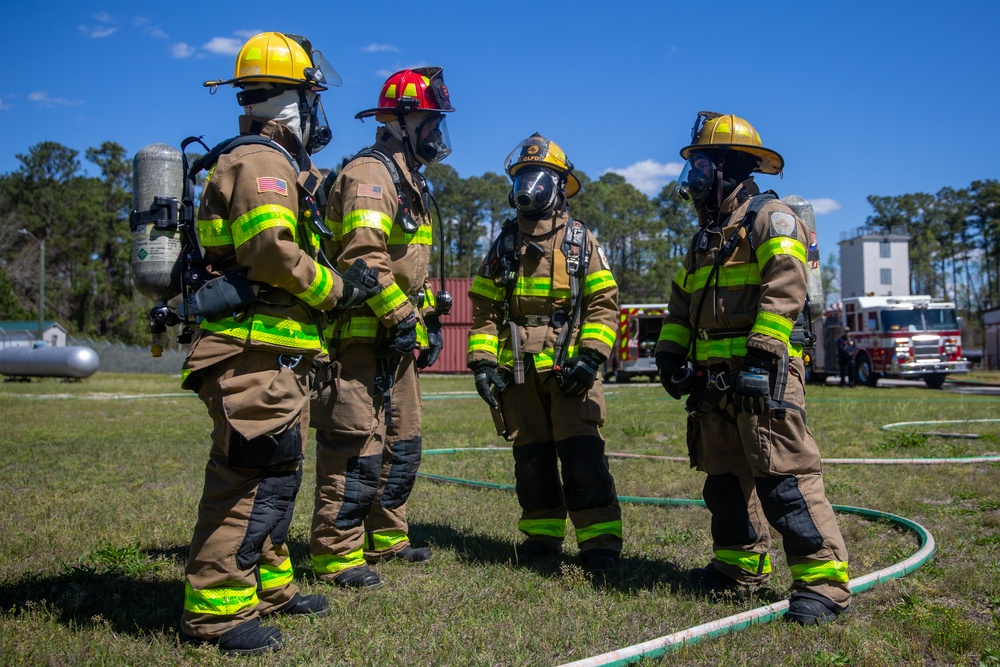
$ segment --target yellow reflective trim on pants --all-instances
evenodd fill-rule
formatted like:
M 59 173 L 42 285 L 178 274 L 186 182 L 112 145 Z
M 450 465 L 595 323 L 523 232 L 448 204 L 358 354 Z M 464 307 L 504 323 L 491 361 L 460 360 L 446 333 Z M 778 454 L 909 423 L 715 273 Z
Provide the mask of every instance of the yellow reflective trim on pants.
M 752 552 L 747 552 L 731 550 L 719 550 L 715 552 L 715 557 L 720 561 L 728 565 L 734 566 L 755 575 L 760 574 L 770 574 L 772 570 L 769 554 L 760 554 Z M 761 559 L 763 559 L 763 567 L 761 570 Z
M 315 324 L 303 324 L 290 319 L 261 315 L 256 315 L 249 320 L 238 322 L 232 318 L 224 318 L 216 322 L 202 321 L 200 325 L 202 329 L 242 340 L 248 339 L 278 346 L 306 350 L 320 350 L 320 342 L 318 330 Z
M 197 229 L 198 239 L 204 247 L 213 247 L 234 245 L 232 236 L 228 220 L 220 219 L 213 219 L 211 220 L 198 220 L 196 224 Z
M 819 581 L 831 581 L 841 583 L 849 582 L 848 569 L 848 563 L 840 561 L 811 561 L 806 563 L 791 565 L 790 569 L 793 580 L 808 583 Z
M 617 333 L 615 329 L 599 323 L 590 323 L 582 325 L 581 329 L 580 340 L 592 339 L 601 341 L 613 347 L 616 339 Z
M 341 556 L 332 554 L 312 555 L 312 561 L 314 572 L 318 574 L 332 574 L 356 567 L 362 566 L 366 564 L 364 557 L 363 550 L 359 548 L 345 555 Z
M 692 332 L 690 328 L 674 323 L 666 323 L 661 328 L 658 341 L 666 341 L 673 342 L 685 348 L 689 348 L 692 337 Z
M 599 523 L 583 528 L 576 528 L 577 543 L 581 543 L 594 538 L 606 535 L 612 535 L 622 539 L 622 524 L 621 520 L 614 520 L 614 521 Z
M 606 270 L 599 270 L 587 276 L 585 280 L 584 289 L 584 295 L 589 295 L 601 290 L 610 288 L 616 286 L 616 282 L 611 272 Z
M 779 255 L 791 255 L 805 264 L 807 259 L 806 249 L 802 243 L 796 239 L 789 237 L 780 236 L 776 237 L 771 237 L 757 248 L 756 253 L 759 266 L 764 266 L 772 258 Z
M 326 267 L 314 261 L 314 264 L 316 272 L 313 281 L 307 289 L 300 293 L 294 295 L 309 305 L 314 307 L 326 300 L 334 286 L 334 280 L 332 271 Z
M 501 302 L 505 296 L 504 290 L 496 285 L 494 281 L 491 279 L 476 275 L 470 288 L 470 294 L 474 294 L 485 298 L 495 302 Z
M 232 222 L 231 229 L 234 247 L 239 247 L 254 236 L 272 227 L 283 226 L 290 230 L 294 238 L 298 241 L 298 236 L 296 232 L 297 222 L 295 216 L 291 210 L 279 205 L 270 204 L 257 207 L 242 215 Z
M 368 228 L 380 230 L 388 237 L 392 229 L 392 220 L 385 214 L 379 211 L 362 209 L 357 209 L 347 214 L 344 218 L 341 227 L 341 236 L 346 235 L 356 229 L 363 228 Z
M 497 357 L 499 345 L 499 337 L 489 334 L 470 334 L 468 341 L 468 352 L 487 352 Z
M 234 615 L 241 610 L 250 607 L 256 606 L 259 602 L 256 591 L 256 586 L 248 587 L 220 587 L 197 590 L 193 588 L 189 582 L 185 582 L 184 610 L 193 613 L 226 616 Z
M 287 558 L 278 566 L 273 566 L 263 563 L 259 565 L 261 584 L 261 589 L 265 590 L 282 586 L 289 584 L 293 581 L 293 568 L 291 558 Z
M 533 355 L 533 360 L 536 370 L 541 371 L 547 371 L 552 369 L 554 365 L 555 350 L 554 349 L 547 349 Z M 575 356 L 577 351 L 577 346 L 571 345 L 565 348 L 564 359 Z M 513 358 L 511 354 L 510 360 L 513 364 Z
M 429 225 L 421 225 L 414 233 L 407 233 L 401 226 L 393 225 L 388 237 L 387 244 L 391 246 L 410 245 L 432 245 L 432 227 Z
M 530 537 L 535 536 L 546 536 L 564 540 L 566 533 L 567 523 L 567 519 L 532 519 L 530 520 L 519 520 L 518 525 L 519 530 Z
M 790 336 L 794 325 L 793 321 L 780 315 L 761 310 L 757 314 L 755 324 L 752 330 L 753 333 L 759 333 L 776 339 L 786 344 L 789 342 Z
M 408 300 L 406 296 L 395 282 L 383 289 L 377 294 L 365 301 L 378 317 L 382 317 L 396 309 L 400 305 Z
M 368 534 L 370 538 L 369 546 L 369 550 L 376 551 L 386 551 L 391 549 L 399 544 L 408 540 L 408 536 L 405 532 L 393 530 L 388 530 Z

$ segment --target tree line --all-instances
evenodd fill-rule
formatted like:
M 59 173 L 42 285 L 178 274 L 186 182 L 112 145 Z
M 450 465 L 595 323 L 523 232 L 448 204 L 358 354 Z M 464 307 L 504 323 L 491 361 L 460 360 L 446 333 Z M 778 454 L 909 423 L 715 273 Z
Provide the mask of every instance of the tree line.
M 59 320 L 74 334 L 137 344 L 149 343 L 145 315 L 152 303 L 133 289 L 130 277 L 131 243 L 128 220 L 131 209 L 132 158 L 121 145 L 111 141 L 86 150 L 83 158 L 95 167 L 97 175 L 88 175 L 77 151 L 55 142 L 42 142 L 15 156 L 20 164 L 14 172 L 0 175 L 0 320 L 25 320 L 37 317 L 39 239 L 46 242 L 46 319 Z M 921 194 L 867 198 L 875 212 L 865 223 L 877 231 L 902 231 L 909 234 L 912 291 L 944 296 L 946 286 L 973 317 L 1000 299 L 1000 181 L 976 181 L 966 190 L 943 189 L 935 195 Z M 599 238 L 619 284 L 621 303 L 666 302 L 671 282 L 697 224 L 695 213 L 673 197 L 673 182 L 666 185 L 656 196 L 648 197 L 615 173 L 605 173 L 594 181 L 582 172 L 575 172 L 584 187 L 570 202 L 570 214 L 586 223 Z M 508 203 L 509 178 L 495 172 L 464 178 L 446 163 L 429 166 L 425 174 L 440 211 L 431 271 L 436 278 L 443 269 L 446 278 L 473 277 L 492 239 L 513 212 Z M 828 288 L 836 276 L 828 268 L 823 275 Z

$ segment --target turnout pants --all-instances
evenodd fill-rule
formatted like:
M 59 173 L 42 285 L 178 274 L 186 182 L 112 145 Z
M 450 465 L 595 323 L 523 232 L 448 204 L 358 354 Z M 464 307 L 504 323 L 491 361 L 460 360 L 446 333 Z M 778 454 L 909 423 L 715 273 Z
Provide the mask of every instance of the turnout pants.
M 848 553 L 832 508 L 825 494 L 819 448 L 806 424 L 804 406 L 804 368 L 801 360 L 793 357 L 783 403 L 763 416 L 735 412 L 729 393 L 722 406 L 711 412 L 689 419 L 688 435 L 693 464 L 708 475 L 702 495 L 712 515 L 713 565 L 731 577 L 745 583 L 760 583 L 767 578 L 772 568 L 768 554 L 771 544 L 768 523 L 782 535 L 786 559 L 792 571 L 792 589 L 817 593 L 846 608 L 851 596 L 848 586 Z
M 306 393 L 308 358 L 289 368 L 294 359 L 268 352 L 246 351 L 200 371 L 199 395 L 213 420 L 212 445 L 205 473 L 205 482 L 185 573 L 185 597 L 181 628 L 184 634 L 206 640 L 217 640 L 224 632 L 286 604 L 298 593 L 286 540 L 302 475 L 301 463 L 308 430 L 308 402 Z
M 320 390 L 312 408 L 324 414 L 314 416 L 317 427 L 317 477 L 310 549 L 314 571 L 319 579 L 332 579 L 347 570 L 365 565 L 365 556 L 382 557 L 400 551 L 408 545 L 405 504 L 413 487 L 421 453 L 419 388 L 412 354 L 391 360 L 377 357 L 376 346 L 358 343 L 342 347 L 330 369 L 329 385 Z M 385 390 L 387 376 L 392 378 L 390 401 L 392 429 L 385 425 Z
M 539 373 L 530 362 L 526 367 L 525 383 L 517 386 L 511 381 L 500 395 L 501 410 L 493 414 L 500 434 L 513 443 L 517 497 L 522 510 L 517 528 L 529 538 L 540 540 L 554 547 L 560 547 L 565 537 L 568 517 L 573 523 L 581 558 L 596 550 L 620 553 L 622 548 L 621 512 L 599 429 L 604 424 L 605 408 L 603 387 L 600 377 L 584 396 L 568 396 L 559 389 L 552 373 Z

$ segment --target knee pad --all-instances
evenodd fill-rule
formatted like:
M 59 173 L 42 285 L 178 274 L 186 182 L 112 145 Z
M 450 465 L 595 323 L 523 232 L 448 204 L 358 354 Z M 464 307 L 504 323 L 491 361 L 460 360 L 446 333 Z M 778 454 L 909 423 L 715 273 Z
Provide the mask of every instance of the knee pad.
M 381 497 L 381 505 L 387 509 L 395 509 L 406 503 L 415 483 L 416 475 L 421 461 L 422 443 L 422 438 L 418 437 L 413 439 L 396 441 L 392 446 L 392 461 L 387 481 Z
M 235 430 L 230 434 L 228 461 L 229 467 L 237 467 L 261 469 L 290 464 L 303 459 L 301 432 L 297 421 L 278 434 L 266 434 L 249 440 Z
M 564 503 L 562 488 L 559 476 L 557 455 L 552 442 L 513 446 L 513 454 L 515 462 L 516 494 L 521 508 L 526 511 L 530 511 L 561 507 Z
M 380 484 L 381 460 L 381 454 L 361 457 L 353 457 L 349 459 L 345 475 L 345 485 L 344 496 L 341 507 L 335 522 L 336 528 L 343 529 L 354 528 L 361 525 L 370 511 Z
M 805 499 L 802 495 L 795 476 L 757 478 L 756 483 L 758 493 L 765 515 L 769 521 L 783 537 L 785 551 L 790 555 L 806 555 L 814 553 L 823 546 L 823 538 L 811 517 Z
M 721 475 L 708 475 L 703 488 L 703 497 L 711 514 L 711 528 L 713 539 L 720 544 L 754 544 L 757 540 L 758 536 L 750 520 L 739 479 L 730 473 Z
M 248 569 L 257 563 L 265 538 L 270 535 L 273 543 L 277 545 L 284 544 L 294 509 L 294 502 L 300 486 L 302 477 L 302 465 L 297 470 L 265 475 L 258 484 L 245 535 L 236 555 L 236 565 L 242 569 Z
M 567 506 L 570 511 L 576 511 L 608 506 L 614 502 L 614 482 L 604 458 L 604 441 L 596 437 L 580 437 L 559 442 L 556 447 L 562 466 L 562 476 Z

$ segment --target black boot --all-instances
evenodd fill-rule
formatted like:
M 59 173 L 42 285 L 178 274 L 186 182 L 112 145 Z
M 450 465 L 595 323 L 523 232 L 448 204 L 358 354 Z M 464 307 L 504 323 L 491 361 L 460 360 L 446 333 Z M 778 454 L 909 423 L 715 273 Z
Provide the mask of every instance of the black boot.
M 220 651 L 225 654 L 244 655 L 250 655 L 264 653 L 280 649 L 283 645 L 283 640 L 280 631 L 274 627 L 261 625 L 260 618 L 255 618 L 224 633 L 219 639 L 218 646 Z
M 704 590 L 717 593 L 747 589 L 748 585 L 743 583 L 725 574 L 714 566 L 714 564 L 710 563 L 704 567 L 698 568 L 694 568 L 688 571 L 688 576 L 693 583 Z
M 607 574 L 617 566 L 619 560 L 619 556 L 616 552 L 600 549 L 596 549 L 580 556 L 584 571 L 591 574 L 600 575 Z
M 343 572 L 334 579 L 334 583 L 341 587 L 350 588 L 376 588 L 380 586 L 384 583 L 375 571 L 365 565 L 360 567 L 350 569 Z
M 791 595 L 788 609 L 784 615 L 784 620 L 798 623 L 802 625 L 816 625 L 832 622 L 841 613 L 845 610 L 829 599 L 818 594 L 802 591 L 797 591 Z
M 407 545 L 404 549 L 393 555 L 393 557 L 411 563 L 419 563 L 429 561 L 432 557 L 432 550 L 428 547 L 421 547 L 417 548 Z
M 313 594 L 305 596 L 297 593 L 290 601 L 270 613 L 278 615 L 296 615 L 322 617 L 332 613 L 327 599 L 323 594 Z
M 516 563 L 522 565 L 557 556 L 562 550 L 541 540 L 529 538 L 515 547 Z

